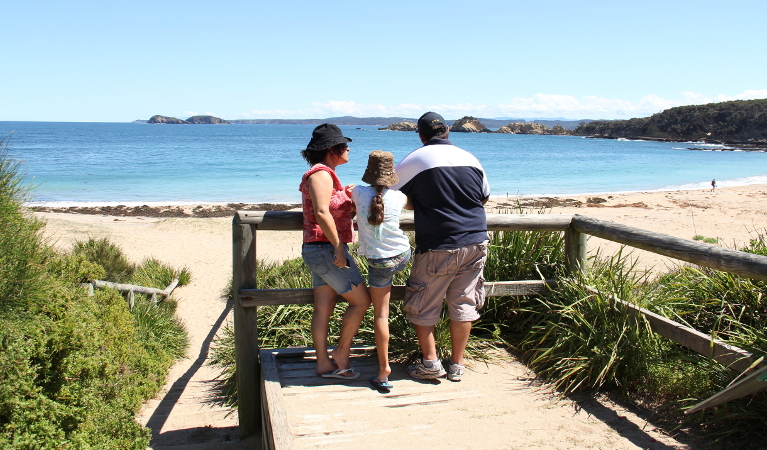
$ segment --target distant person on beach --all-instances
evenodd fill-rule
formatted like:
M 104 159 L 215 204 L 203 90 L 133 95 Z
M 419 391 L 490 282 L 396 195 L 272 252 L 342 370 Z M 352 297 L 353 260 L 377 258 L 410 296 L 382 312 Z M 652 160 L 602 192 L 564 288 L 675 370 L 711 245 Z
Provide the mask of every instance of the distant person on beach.
M 407 369 L 411 377 L 419 379 L 432 379 L 445 376 L 452 381 L 460 381 L 464 373 L 464 354 L 474 320 L 478 319 L 485 300 L 483 270 L 487 255 L 488 236 L 484 206 L 490 195 L 489 185 L 484 171 L 478 160 L 470 153 L 453 145 L 448 139 L 449 131 L 442 116 L 434 112 L 427 112 L 417 121 L 417 131 L 423 146 L 408 154 L 395 168 L 400 181 L 391 188 L 400 190 L 409 198 L 408 209 L 414 209 L 416 250 L 404 300 L 404 307 L 409 321 L 413 323 L 422 353 L 422 359 Z M 443 299 L 447 302 L 450 318 L 451 354 L 446 371 L 437 355 L 434 330 L 442 309 Z
M 711 182 L 712 189 L 712 193 L 715 190 L 716 186 L 716 181 L 714 178 Z
M 334 168 L 349 161 L 349 138 L 345 137 L 336 125 L 325 123 L 315 128 L 308 146 L 300 153 L 311 167 L 303 176 L 299 188 L 302 195 L 303 217 L 303 235 L 302 258 L 311 271 L 313 282 L 314 306 L 311 329 L 317 360 L 316 372 L 324 378 L 356 379 L 360 374 L 349 366 L 352 341 L 371 302 L 368 290 L 354 260 L 348 252 L 347 243 L 353 242 L 352 201 L 336 175 Z M 332 351 L 332 358 L 328 355 L 327 344 L 330 318 L 336 305 L 336 299 L 339 294 L 350 303 L 343 316 L 338 346 Z
M 368 284 L 374 310 L 374 329 L 379 365 L 378 375 L 370 379 L 370 383 L 379 390 L 388 391 L 393 387 L 387 378 L 391 372 L 388 356 L 389 330 L 389 306 L 393 277 L 395 273 L 405 268 L 411 256 L 409 239 L 399 227 L 399 217 L 402 209 L 406 206 L 407 198 L 402 192 L 388 188 L 399 181 L 394 168 L 394 158 L 392 153 L 378 150 L 370 153 L 367 167 L 362 178 L 370 186 L 353 186 L 351 198 L 356 206 L 359 242 L 358 253 L 366 257 L 369 269 Z

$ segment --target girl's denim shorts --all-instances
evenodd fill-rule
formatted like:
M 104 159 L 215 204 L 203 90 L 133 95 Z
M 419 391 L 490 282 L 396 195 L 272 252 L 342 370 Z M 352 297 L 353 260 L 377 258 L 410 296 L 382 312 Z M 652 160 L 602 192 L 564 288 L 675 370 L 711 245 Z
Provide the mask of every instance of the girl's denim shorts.
M 302 259 L 312 272 L 313 287 L 319 287 L 327 285 L 331 287 L 340 295 L 346 294 L 352 290 L 352 286 L 356 286 L 364 282 L 364 281 L 354 260 L 349 253 L 347 245 L 344 244 L 348 268 L 340 268 L 333 264 L 335 257 L 333 246 L 329 243 L 314 244 L 312 243 L 302 245 Z
M 367 258 L 369 267 L 368 282 L 369 286 L 379 288 L 383 288 L 392 284 L 394 273 L 404 270 L 411 256 L 410 248 L 402 253 L 402 254 L 387 258 L 374 259 Z

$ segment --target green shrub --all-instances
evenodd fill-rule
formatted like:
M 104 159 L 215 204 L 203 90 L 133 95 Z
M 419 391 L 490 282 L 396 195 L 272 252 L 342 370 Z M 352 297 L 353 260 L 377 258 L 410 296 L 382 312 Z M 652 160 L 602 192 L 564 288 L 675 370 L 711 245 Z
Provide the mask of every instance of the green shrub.
M 8 137 L 0 140 L 0 303 L 0 318 L 35 311 L 43 301 L 42 291 L 45 285 L 44 268 L 39 262 L 46 256 L 46 251 L 39 245 L 40 231 L 43 227 L 43 223 L 24 213 L 21 205 L 28 197 L 19 173 L 19 164 L 11 159 L 8 154 Z
M 128 283 L 135 269 L 134 265 L 128 261 L 119 247 L 107 238 L 95 239 L 92 238 L 86 241 L 77 241 L 74 246 L 72 253 L 75 255 L 81 255 L 89 261 L 100 265 L 105 271 L 105 281 L 109 281 L 117 283 Z
M 143 401 L 154 395 L 163 384 L 169 365 L 182 353 L 183 339 L 169 312 L 173 305 L 151 309 L 162 312 L 166 321 L 151 321 L 143 316 L 146 300 L 139 298 L 133 313 L 129 312 L 123 296 L 113 290 L 99 290 L 90 298 L 79 283 L 113 273 L 116 281 L 123 281 L 131 266 L 118 249 L 106 241 L 86 243 L 70 254 L 60 254 L 45 246 L 40 234 L 43 224 L 25 213 L 21 205 L 26 198 L 16 164 L 8 158 L 7 145 L 0 142 L 0 448 L 15 450 L 109 448 L 144 450 L 148 445 L 150 432 L 133 419 Z

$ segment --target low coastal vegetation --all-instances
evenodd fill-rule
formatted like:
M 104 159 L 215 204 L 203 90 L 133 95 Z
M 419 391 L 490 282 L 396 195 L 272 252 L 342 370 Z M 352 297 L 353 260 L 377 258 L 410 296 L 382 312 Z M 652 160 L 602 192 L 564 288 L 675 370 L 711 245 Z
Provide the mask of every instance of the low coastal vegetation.
M 187 334 L 175 315 L 175 303 L 170 299 L 157 305 L 137 294 L 134 307 L 129 309 L 122 295 L 111 289 L 97 290 L 91 297 L 81 283 L 96 279 L 125 282 L 163 289 L 176 277 L 183 284 L 189 282 L 189 271 L 174 269 L 156 260 L 147 260 L 137 266 L 128 262 L 118 247 L 104 239 L 78 242 L 71 252 L 55 251 L 42 237 L 43 223 L 27 213 L 22 206 L 28 192 L 21 182 L 18 163 L 8 157 L 8 138 L 0 140 L 0 306 L 0 448 L 22 450 L 107 448 L 144 450 L 149 443 L 150 431 L 138 424 L 134 418 L 143 401 L 155 395 L 163 385 L 170 365 L 186 353 Z
M 481 319 L 474 328 L 468 352 L 473 359 L 491 359 L 499 354 L 489 349 L 503 349 L 512 352 L 563 396 L 606 395 L 645 408 L 653 423 L 695 442 L 701 448 L 762 448 L 767 436 L 767 392 L 761 392 L 689 415 L 683 410 L 725 388 L 739 373 L 653 333 L 646 321 L 626 313 L 612 298 L 623 299 L 749 351 L 759 358 L 767 353 L 766 309 L 767 283 L 696 266 L 681 265 L 667 273 L 638 272 L 635 258 L 624 249 L 613 255 L 595 254 L 589 261 L 589 271 L 576 277 L 564 271 L 563 234 L 552 232 L 493 232 L 485 274 L 487 281 L 557 278 L 558 286 L 544 296 L 489 298 Z M 311 346 L 311 305 L 262 306 L 258 313 L 260 346 L 267 348 Z M 280 264 L 259 262 L 259 288 L 311 288 L 311 276 L 299 258 Z M 390 348 L 393 360 L 408 362 L 419 356 L 411 325 L 405 320 L 400 301 L 392 303 Z M 233 329 L 227 327 L 216 339 L 212 362 L 221 369 L 231 403 L 235 403 Z M 356 345 L 375 345 L 370 311 L 356 338 Z M 742 250 L 767 256 L 767 237 L 758 233 Z M 450 351 L 445 313 L 436 333 L 441 357 Z M 331 322 L 330 339 L 338 339 L 341 307 Z M 403 285 L 406 277 L 400 272 L 394 282 Z M 359 261 L 362 272 L 366 271 L 366 263 Z

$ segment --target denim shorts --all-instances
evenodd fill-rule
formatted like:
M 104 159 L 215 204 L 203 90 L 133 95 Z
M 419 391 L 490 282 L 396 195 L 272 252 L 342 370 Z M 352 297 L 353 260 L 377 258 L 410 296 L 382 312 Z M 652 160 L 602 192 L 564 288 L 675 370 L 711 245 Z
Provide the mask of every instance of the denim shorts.
M 334 248 L 330 243 L 314 244 L 308 244 L 304 243 L 302 247 L 302 259 L 312 272 L 313 287 L 319 287 L 327 285 L 331 287 L 340 295 L 346 294 L 352 290 L 352 286 L 356 286 L 364 282 L 364 281 L 354 260 L 349 253 L 348 247 L 344 244 L 348 268 L 339 268 L 334 264 L 335 258 Z
M 411 256 L 410 248 L 401 254 L 388 258 L 374 259 L 368 258 L 369 269 L 368 280 L 369 286 L 379 288 L 387 287 L 392 284 L 394 273 L 404 270 Z

